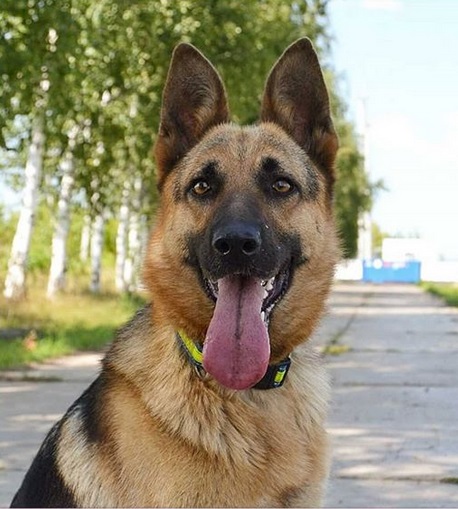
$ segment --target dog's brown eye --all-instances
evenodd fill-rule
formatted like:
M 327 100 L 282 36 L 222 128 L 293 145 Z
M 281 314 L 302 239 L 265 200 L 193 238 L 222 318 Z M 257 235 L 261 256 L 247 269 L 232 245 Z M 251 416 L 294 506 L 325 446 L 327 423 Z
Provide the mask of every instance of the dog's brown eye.
M 293 186 L 288 180 L 284 179 L 277 179 L 272 185 L 272 187 L 277 193 L 281 194 L 285 194 L 289 193 L 293 190 Z
M 207 181 L 203 180 L 199 180 L 193 185 L 192 190 L 195 195 L 200 196 L 201 196 L 207 193 L 211 190 L 211 186 L 210 185 Z

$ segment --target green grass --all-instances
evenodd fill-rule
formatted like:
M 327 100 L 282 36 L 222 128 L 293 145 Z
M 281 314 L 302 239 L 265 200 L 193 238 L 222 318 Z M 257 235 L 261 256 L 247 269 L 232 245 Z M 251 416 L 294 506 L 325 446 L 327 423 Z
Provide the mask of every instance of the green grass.
M 430 293 L 434 295 L 438 296 L 444 300 L 447 304 L 451 306 L 458 307 L 458 284 L 454 283 L 433 283 L 425 282 L 421 283 L 421 287 Z
M 351 349 L 348 345 L 334 344 L 327 344 L 322 350 L 323 354 L 336 356 L 344 354 L 349 352 Z
M 75 289 L 58 297 L 50 302 L 44 295 L 43 284 L 35 282 L 29 290 L 26 300 L 18 303 L 10 302 L 0 295 L 0 330 L 21 329 L 19 337 L 11 339 L 0 339 L 0 369 L 12 368 L 33 362 L 37 362 L 83 350 L 98 350 L 113 338 L 114 331 L 131 317 L 136 310 L 144 304 L 144 299 L 140 296 L 122 296 L 109 292 L 98 295 L 92 295 L 87 292 Z M 27 348 L 23 337 L 35 330 L 38 337 L 35 348 Z
M 458 485 L 458 478 L 456 477 L 447 477 L 440 480 L 441 483 L 451 484 Z

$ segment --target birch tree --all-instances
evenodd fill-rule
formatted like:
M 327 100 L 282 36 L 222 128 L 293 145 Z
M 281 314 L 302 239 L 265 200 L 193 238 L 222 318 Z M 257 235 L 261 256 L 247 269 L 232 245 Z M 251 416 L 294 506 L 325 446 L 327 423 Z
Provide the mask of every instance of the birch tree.
M 154 164 L 151 157 L 151 149 L 158 126 L 161 94 L 172 50 L 179 41 L 190 42 L 203 49 L 222 74 L 227 86 L 234 120 L 244 123 L 256 121 L 259 108 L 259 97 L 267 72 L 286 44 L 307 34 L 326 57 L 327 35 L 326 0 L 304 0 L 286 3 L 282 0 L 224 1 L 192 0 L 133 0 L 129 2 L 114 0 L 2 0 L 0 6 L 0 58 L 3 64 L 0 76 L 0 133 L 9 129 L 6 120 L 11 124 L 18 115 L 26 116 L 28 125 L 34 125 L 37 117 L 36 93 L 39 82 L 48 82 L 47 104 L 43 127 L 47 149 L 41 171 L 55 187 L 57 165 L 49 154 L 57 152 L 64 155 L 60 168 L 62 178 L 59 193 L 51 189 L 57 206 L 48 294 L 53 295 L 65 282 L 65 237 L 68 230 L 71 193 L 80 196 L 83 190 L 88 198 L 85 204 L 92 219 L 102 215 L 100 211 L 119 212 L 119 224 L 117 240 L 116 283 L 121 292 L 137 286 L 136 278 L 145 213 L 152 214 L 158 197 L 154 182 Z M 91 258 L 91 289 L 100 291 L 100 279 L 103 227 L 103 218 L 86 222 L 81 233 L 81 260 Z M 69 124 L 82 126 L 81 141 L 71 151 L 66 135 Z M 357 176 L 358 157 L 345 158 L 342 152 L 346 175 Z M 341 219 L 348 216 L 348 200 L 337 199 Z M 144 200 L 137 208 L 134 189 L 140 181 Z M 137 184 L 131 183 L 132 196 L 126 197 L 125 182 L 138 178 Z M 369 185 L 360 180 L 364 192 Z M 90 198 L 97 194 L 97 204 Z
M 80 259 L 83 263 L 87 262 L 89 256 L 89 252 L 91 233 L 91 219 L 90 215 L 86 213 L 83 218 L 83 225 L 81 230 L 80 251 L 79 255 Z
M 4 295 L 6 298 L 15 300 L 23 298 L 26 292 L 26 274 L 27 262 L 34 221 L 35 212 L 37 207 L 40 181 L 42 172 L 43 152 L 45 139 L 43 118 L 40 114 L 35 120 L 32 127 L 31 138 L 25 170 L 25 182 L 22 197 L 22 204 L 18 223 L 12 245 L 7 274 L 5 282 Z
M 134 180 L 134 183 L 131 195 L 131 206 L 128 225 L 128 245 L 127 256 L 125 262 L 123 277 L 126 291 L 133 292 L 137 289 L 138 283 L 138 273 L 142 255 L 141 250 L 141 213 L 142 191 L 142 179 L 140 175 L 137 175 Z
M 92 220 L 91 231 L 90 253 L 91 259 L 91 270 L 90 291 L 93 293 L 99 293 L 101 290 L 101 282 L 102 260 L 104 236 L 104 230 L 105 220 L 103 212 L 98 212 Z
M 0 26 L 2 34 L 0 38 L 0 57 L 2 61 L 0 96 L 0 129 L 2 133 L 19 116 L 28 117 L 31 128 L 30 142 L 23 178 L 22 206 L 12 247 L 5 284 L 4 295 L 8 298 L 17 299 L 26 295 L 26 280 L 27 262 L 34 222 L 34 217 L 39 197 L 39 188 L 42 178 L 45 141 L 50 121 L 48 114 L 62 109 L 62 103 L 66 103 L 68 96 L 57 92 L 67 63 L 68 52 L 75 49 L 73 25 L 70 4 L 62 4 L 56 0 L 19 2 L 15 0 L 3 0 L 0 9 Z M 58 48 L 59 31 L 62 27 L 65 36 Z M 54 86 L 57 93 L 50 93 Z M 0 140 L 4 144 L 4 136 Z
M 118 226 L 116 240 L 116 251 L 115 274 L 115 285 L 117 290 L 124 293 L 128 289 L 125 278 L 125 270 L 127 255 L 129 223 L 130 210 L 129 206 L 130 188 L 130 183 L 128 178 L 125 182 L 122 195 L 118 218 Z
M 48 298 L 54 297 L 57 291 L 65 289 L 65 278 L 67 266 L 67 242 L 70 226 L 70 213 L 72 192 L 75 181 L 75 157 L 74 152 L 79 128 L 75 126 L 70 131 L 68 137 L 68 145 L 61 162 L 61 167 L 62 175 L 59 194 L 52 245 L 51 265 L 48 282 L 47 293 Z

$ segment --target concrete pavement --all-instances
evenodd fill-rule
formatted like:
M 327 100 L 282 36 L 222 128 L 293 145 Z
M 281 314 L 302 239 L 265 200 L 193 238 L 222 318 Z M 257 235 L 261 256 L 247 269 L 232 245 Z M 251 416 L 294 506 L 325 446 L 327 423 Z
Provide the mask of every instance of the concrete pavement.
M 423 293 L 415 286 L 338 284 L 330 300 L 329 313 L 316 335 L 315 341 L 321 348 L 331 343 L 350 351 L 327 358 L 334 381 L 333 400 L 329 426 L 333 441 L 334 459 L 325 507 L 458 507 L 458 310 L 446 307 L 437 299 Z M 0 373 L 0 508 L 9 504 L 42 440 L 51 425 L 97 374 L 99 354 L 82 354 L 61 359 L 21 372 Z
M 330 302 L 330 314 L 316 336 L 321 345 L 332 341 L 351 350 L 338 356 L 327 356 L 334 383 L 333 400 L 329 429 L 333 439 L 333 463 L 326 507 L 458 507 L 458 310 L 443 305 L 440 300 L 424 293 L 415 286 L 401 285 L 340 285 L 336 287 Z
M 11 501 L 46 434 L 54 423 L 96 376 L 100 354 L 80 354 L 59 359 L 19 371 L 0 372 L 0 507 L 8 507 Z

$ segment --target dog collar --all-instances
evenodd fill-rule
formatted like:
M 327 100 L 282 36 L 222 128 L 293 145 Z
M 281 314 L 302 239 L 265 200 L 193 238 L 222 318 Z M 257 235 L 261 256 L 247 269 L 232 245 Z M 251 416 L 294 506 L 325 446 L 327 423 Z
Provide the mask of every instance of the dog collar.
M 257 384 L 252 387 L 253 389 L 264 390 L 282 387 L 291 364 L 291 360 L 288 356 L 287 358 L 276 364 L 269 365 L 267 370 L 264 376 Z M 182 331 L 176 333 L 177 341 L 188 358 L 195 368 L 200 378 L 204 378 L 206 376 L 206 372 L 203 366 L 203 356 L 202 351 L 199 346 L 195 344 L 193 340 Z

